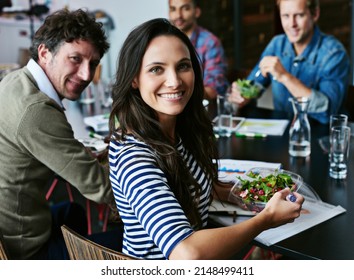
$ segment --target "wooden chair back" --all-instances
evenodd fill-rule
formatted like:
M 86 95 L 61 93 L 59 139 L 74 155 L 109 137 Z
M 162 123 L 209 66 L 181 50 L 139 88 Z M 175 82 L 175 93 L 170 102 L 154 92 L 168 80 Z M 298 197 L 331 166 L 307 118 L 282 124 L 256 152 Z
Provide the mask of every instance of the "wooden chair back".
M 1 230 L 0 231 L 0 260 L 8 260 L 9 258 L 8 259 L 8 254 L 7 254 L 4 242 L 3 237 Z
M 68 250 L 69 256 L 71 260 L 135 260 L 135 258 L 129 256 L 124 254 L 105 247 L 94 242 L 84 237 L 76 232 L 65 225 L 64 224 L 61 228 L 64 238 L 66 246 Z

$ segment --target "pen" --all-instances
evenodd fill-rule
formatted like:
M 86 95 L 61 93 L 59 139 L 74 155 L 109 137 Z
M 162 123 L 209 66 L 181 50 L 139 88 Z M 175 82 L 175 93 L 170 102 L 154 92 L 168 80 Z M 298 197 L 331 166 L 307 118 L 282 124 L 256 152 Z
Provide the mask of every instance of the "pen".
M 293 193 L 292 191 L 287 197 L 291 202 L 295 202 L 297 198 L 296 197 Z M 294 191 L 298 192 L 302 185 L 301 185 Z
M 100 140 L 104 140 L 106 138 L 101 135 L 96 133 L 95 133 L 91 131 L 89 134 L 90 137 L 95 138 Z
M 257 138 L 263 138 L 267 137 L 267 134 L 261 133 L 255 133 L 249 132 L 241 133 L 237 132 L 234 134 L 238 137 L 242 137 Z

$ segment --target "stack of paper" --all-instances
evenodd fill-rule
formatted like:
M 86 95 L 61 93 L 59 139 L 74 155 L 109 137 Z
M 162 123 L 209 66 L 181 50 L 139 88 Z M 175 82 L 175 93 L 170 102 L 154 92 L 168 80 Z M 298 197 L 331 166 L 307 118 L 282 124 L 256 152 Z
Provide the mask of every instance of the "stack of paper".
M 84 118 L 84 122 L 87 126 L 91 128 L 96 132 L 105 132 L 109 131 L 109 115 L 105 114 L 100 114 L 102 115 L 98 115 L 87 117 Z
M 263 232 L 256 237 L 255 240 L 265 245 L 270 246 L 274 244 L 290 237 L 312 227 L 332 218 L 347 211 L 342 206 L 335 206 L 321 201 L 317 201 L 305 200 L 300 217 L 296 219 L 293 223 L 289 223 L 279 227 L 270 229 Z M 237 217 L 233 217 L 230 215 L 216 215 L 210 214 L 210 218 L 225 226 L 233 225 L 233 224 L 242 222 L 250 218 L 249 216 L 242 215 L 237 215 Z
M 289 120 L 285 119 L 257 119 L 247 118 L 237 130 L 238 133 L 253 133 L 270 135 L 275 136 L 282 136 L 289 122 Z

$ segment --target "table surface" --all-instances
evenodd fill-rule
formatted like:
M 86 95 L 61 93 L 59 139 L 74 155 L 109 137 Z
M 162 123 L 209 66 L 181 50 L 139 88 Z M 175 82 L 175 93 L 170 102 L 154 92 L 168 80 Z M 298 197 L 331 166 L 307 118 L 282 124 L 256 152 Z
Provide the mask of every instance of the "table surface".
M 336 180 L 329 177 L 328 168 L 328 155 L 321 148 L 318 142 L 318 138 L 328 135 L 328 125 L 323 125 L 311 122 L 311 152 L 310 156 L 303 158 L 291 157 L 288 152 L 289 128 L 289 124 L 283 136 L 269 136 L 265 138 L 240 138 L 233 136 L 229 138 L 222 137 L 218 139 L 219 154 L 221 158 L 244 160 L 252 160 L 281 163 L 284 169 L 292 171 L 302 176 L 305 182 L 312 186 L 323 201 L 335 205 L 340 205 L 348 211 L 294 236 L 269 247 L 269 249 L 295 259 L 327 259 L 331 260 L 348 259 L 354 260 L 354 147 L 352 138 L 351 145 L 349 166 L 349 170 L 347 178 L 343 180 Z M 248 118 L 291 119 L 291 117 L 281 112 L 265 109 L 253 108 L 240 110 L 239 115 Z

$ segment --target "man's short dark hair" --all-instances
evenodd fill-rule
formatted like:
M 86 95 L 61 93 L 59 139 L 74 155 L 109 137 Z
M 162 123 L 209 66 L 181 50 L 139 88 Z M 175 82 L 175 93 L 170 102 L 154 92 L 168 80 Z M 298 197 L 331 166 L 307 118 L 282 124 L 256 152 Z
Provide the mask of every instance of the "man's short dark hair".
M 78 40 L 82 40 L 91 42 L 96 47 L 100 54 L 101 58 L 102 58 L 109 48 L 109 43 L 107 42 L 107 38 L 104 31 L 102 23 L 96 22 L 95 17 L 80 9 L 75 11 L 70 11 L 66 9 L 62 9 L 48 16 L 41 27 L 39 28 L 35 34 L 30 48 L 31 56 L 35 61 L 38 61 L 38 48 L 40 44 L 44 44 L 49 51 L 55 54 L 61 45 L 66 42 L 69 43 Z

